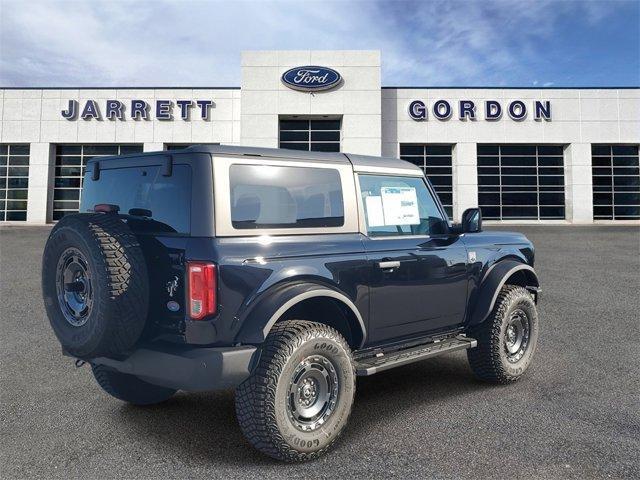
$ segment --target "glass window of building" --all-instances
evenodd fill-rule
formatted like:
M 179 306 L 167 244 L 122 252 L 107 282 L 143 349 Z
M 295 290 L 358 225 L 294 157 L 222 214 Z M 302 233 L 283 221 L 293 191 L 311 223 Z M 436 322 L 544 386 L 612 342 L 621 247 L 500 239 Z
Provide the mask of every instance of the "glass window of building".
M 526 219 L 535 220 L 565 219 L 565 191 L 563 147 L 554 145 L 478 145 L 477 149 L 479 206 L 485 219 L 494 220 Z
M 593 214 L 593 220 L 635 220 L 640 219 L 640 174 L 639 149 L 637 145 L 592 145 Z
M 303 120 L 295 119 L 291 120 L 285 119 L 281 119 L 279 125 L 279 146 L 282 148 L 309 151 L 336 152 L 340 152 L 341 124 L 340 120 L 317 120 L 309 119 Z
M 86 163 L 90 158 L 117 155 L 123 155 L 133 153 L 139 153 L 143 151 L 143 145 L 138 144 L 134 145 L 58 145 L 56 149 L 53 212 L 53 220 L 60 220 L 65 214 L 78 213 L 82 191 L 82 184 Z
M 449 218 L 452 219 L 452 198 L 453 194 L 452 179 L 452 145 L 434 145 L 426 144 L 422 145 L 414 144 L 400 144 L 400 158 L 410 162 L 420 167 L 429 179 L 442 203 Z
M 0 144 L 0 221 L 26 221 L 27 212 L 29 164 L 30 145 L 8 144 Z

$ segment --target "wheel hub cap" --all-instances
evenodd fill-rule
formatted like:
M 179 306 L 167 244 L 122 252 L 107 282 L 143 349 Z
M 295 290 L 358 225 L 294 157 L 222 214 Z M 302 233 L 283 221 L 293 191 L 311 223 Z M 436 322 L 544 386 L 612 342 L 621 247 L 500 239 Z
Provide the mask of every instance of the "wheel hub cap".
M 287 413 L 294 426 L 302 431 L 312 431 L 318 428 L 327 421 L 335 409 L 338 396 L 338 377 L 335 368 L 330 360 L 320 355 L 313 355 L 302 360 L 295 369 L 289 384 L 288 395 Z
M 318 389 L 316 380 L 310 377 L 306 377 L 302 385 L 298 387 L 299 401 L 298 399 L 299 404 L 307 406 L 313 404 L 317 400 L 318 394 Z

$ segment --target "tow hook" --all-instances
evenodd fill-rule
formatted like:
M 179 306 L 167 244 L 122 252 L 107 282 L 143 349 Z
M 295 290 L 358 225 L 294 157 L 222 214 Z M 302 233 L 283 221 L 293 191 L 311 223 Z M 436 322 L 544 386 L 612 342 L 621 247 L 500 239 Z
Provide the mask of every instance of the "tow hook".
M 75 361 L 75 366 L 76 368 L 80 368 L 86 364 L 85 360 L 77 359 Z

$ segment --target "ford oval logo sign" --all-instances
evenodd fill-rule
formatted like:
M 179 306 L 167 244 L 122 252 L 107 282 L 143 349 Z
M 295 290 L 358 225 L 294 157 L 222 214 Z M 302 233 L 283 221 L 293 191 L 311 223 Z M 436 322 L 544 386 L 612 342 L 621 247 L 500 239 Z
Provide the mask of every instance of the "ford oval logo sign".
M 303 66 L 296 67 L 286 71 L 282 76 L 282 82 L 288 87 L 296 90 L 307 91 L 320 91 L 330 89 L 338 85 L 342 79 L 341 75 L 336 71 L 327 67 L 315 66 Z

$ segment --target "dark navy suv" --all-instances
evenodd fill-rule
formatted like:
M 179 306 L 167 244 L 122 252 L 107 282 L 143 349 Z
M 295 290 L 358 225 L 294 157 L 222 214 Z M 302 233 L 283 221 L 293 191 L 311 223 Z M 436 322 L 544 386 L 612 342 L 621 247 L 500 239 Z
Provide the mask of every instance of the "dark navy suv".
M 66 355 L 90 364 L 97 382 L 110 396 L 142 406 L 167 401 L 177 390 L 194 391 L 236 388 L 237 418 L 246 437 L 259 451 L 290 462 L 318 457 L 332 445 L 346 425 L 354 399 L 357 376 L 365 376 L 444 353 L 466 348 L 472 371 L 482 380 L 498 383 L 514 382 L 527 370 L 536 346 L 539 326 L 536 305 L 539 293 L 532 244 L 520 233 L 483 232 L 479 209 L 465 211 L 459 224 L 449 222 L 437 195 L 418 167 L 397 159 L 354 155 L 221 146 L 195 146 L 179 151 L 151 153 L 90 160 L 84 182 L 80 213 L 63 217 L 51 231 L 43 256 L 42 289 L 48 317 Z

